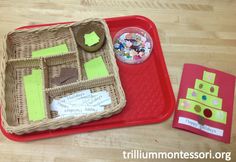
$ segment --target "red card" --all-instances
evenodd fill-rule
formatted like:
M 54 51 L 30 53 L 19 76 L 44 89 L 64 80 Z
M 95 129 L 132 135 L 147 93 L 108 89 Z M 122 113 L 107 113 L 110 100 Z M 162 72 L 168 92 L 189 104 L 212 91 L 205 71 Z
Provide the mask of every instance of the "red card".
M 178 100 L 174 117 L 173 123 L 173 127 L 181 129 L 201 135 L 210 138 L 221 141 L 226 143 L 230 143 L 231 129 L 232 124 L 233 104 L 234 98 L 235 80 L 235 76 L 213 69 L 197 65 L 191 64 L 185 64 L 183 70 L 181 82 L 178 96 Z

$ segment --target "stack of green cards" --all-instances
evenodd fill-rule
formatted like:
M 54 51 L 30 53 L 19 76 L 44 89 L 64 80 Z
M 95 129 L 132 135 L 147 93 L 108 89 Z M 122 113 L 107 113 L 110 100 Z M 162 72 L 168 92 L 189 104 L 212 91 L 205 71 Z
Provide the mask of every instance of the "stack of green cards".
M 35 51 L 32 52 L 32 58 L 45 57 L 57 55 L 61 54 L 66 53 L 69 51 L 66 44 L 60 44 L 62 45 L 58 45 L 53 47 L 42 49 Z
M 29 121 L 37 121 L 46 118 L 45 107 L 43 96 L 44 96 L 43 93 L 42 70 L 38 70 L 34 69 L 32 71 L 32 75 L 28 75 L 23 77 L 24 86 L 26 99 L 28 113 Z
M 91 60 L 90 60 L 84 64 L 85 69 L 87 76 L 87 77 L 89 80 L 102 77 L 105 77 L 109 75 L 108 71 L 104 62 L 101 56 L 98 57 L 93 59 Z
M 86 34 L 84 35 L 85 45 L 90 46 L 92 46 L 98 43 L 99 43 L 100 38 L 99 37 L 94 30 L 93 32 L 92 32 L 88 34 Z

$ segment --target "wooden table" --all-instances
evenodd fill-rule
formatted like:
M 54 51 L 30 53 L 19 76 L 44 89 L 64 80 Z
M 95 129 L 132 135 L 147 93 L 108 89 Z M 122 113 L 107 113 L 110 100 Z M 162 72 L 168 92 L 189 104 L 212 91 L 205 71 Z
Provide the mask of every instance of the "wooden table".
M 163 0 L 75 0 L 59 0 L 55 1 L 49 0 L 37 0 L 33 1 L 27 0 L 16 1 L 12 0 L 0 0 L 0 37 L 19 26 L 26 25 L 66 21 L 75 21 L 90 17 L 112 17 L 137 14 L 145 16 L 153 20 L 158 27 L 162 46 L 173 88 L 177 97 L 183 63 L 195 63 L 214 68 L 236 75 L 236 23 L 235 19 L 236 13 L 236 1 L 228 0 L 223 1 L 219 0 L 169 0 L 168 2 Z M 231 157 L 236 160 L 236 119 L 234 116 L 232 132 L 231 144 L 227 144 L 172 128 L 171 127 L 173 116 L 170 119 L 160 124 L 140 126 L 87 133 L 71 135 L 63 137 L 48 139 L 26 143 L 19 143 L 11 141 L 6 138 L 0 133 L 0 162 L 6 162 L 10 161 L 15 162 L 31 161 L 44 162 L 74 162 L 87 160 L 92 162 L 109 161 L 122 161 L 122 150 L 140 149 L 147 151 L 209 151 L 232 151 Z

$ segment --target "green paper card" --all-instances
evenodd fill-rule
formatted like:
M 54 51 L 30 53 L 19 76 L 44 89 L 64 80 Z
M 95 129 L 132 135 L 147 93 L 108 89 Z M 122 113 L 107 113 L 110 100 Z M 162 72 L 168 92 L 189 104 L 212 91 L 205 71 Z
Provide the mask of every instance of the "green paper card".
M 94 30 L 93 32 L 92 32 L 88 34 L 86 34 L 84 35 L 85 45 L 90 46 L 92 46 L 98 43 L 99 43 L 100 38 L 99 37 Z
M 197 79 L 196 78 L 194 89 L 196 89 L 204 92 L 211 95 L 218 96 L 219 86 L 211 84 L 201 80 Z
M 186 98 L 192 100 L 199 102 L 199 103 L 204 104 L 210 107 L 220 109 L 222 108 L 222 99 L 218 97 L 212 96 L 200 91 L 190 88 L 188 88 L 187 94 Z
M 191 100 L 183 99 L 179 99 L 178 111 L 179 110 L 190 112 L 208 119 L 213 121 L 225 124 L 227 119 L 227 112 L 211 108 L 208 107 L 197 102 Z M 205 109 L 206 111 L 211 111 L 211 116 L 207 117 L 204 114 Z M 206 110 L 207 108 L 208 110 Z
M 105 77 L 109 75 L 108 71 L 104 62 L 101 56 L 100 56 L 96 58 L 95 58 L 91 60 L 90 60 L 84 64 L 85 69 L 87 77 L 89 80 L 102 77 Z
M 216 75 L 215 73 L 211 73 L 211 72 L 204 71 L 203 74 L 203 80 L 212 84 L 214 84 Z
M 45 108 L 44 104 L 43 95 L 43 90 L 42 75 L 42 71 L 40 70 L 32 70 L 32 74 L 23 77 L 24 86 L 26 99 L 28 113 L 29 121 L 37 121 L 46 118 Z
M 58 45 L 56 46 L 43 49 L 42 49 L 35 51 L 32 52 L 32 58 L 45 57 L 57 55 L 65 53 L 68 53 L 69 51 L 66 44 L 60 44 L 62 45 Z

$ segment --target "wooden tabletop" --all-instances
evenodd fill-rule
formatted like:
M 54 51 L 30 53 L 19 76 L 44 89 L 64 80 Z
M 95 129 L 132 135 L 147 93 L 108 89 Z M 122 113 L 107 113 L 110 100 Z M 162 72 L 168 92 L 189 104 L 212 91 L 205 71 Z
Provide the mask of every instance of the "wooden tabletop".
M 175 95 L 177 96 L 183 65 L 185 63 L 195 63 L 224 71 L 236 75 L 236 1 L 230 0 L 168 0 L 168 2 L 163 0 L 59 0 L 55 1 L 49 0 L 34 0 L 36 1 L 24 0 L 19 1 L 11 0 L 0 0 L 0 37 L 19 26 L 46 23 L 70 21 L 75 21 L 90 17 L 112 17 L 130 15 L 142 15 L 147 17 L 154 21 L 158 29 L 164 54 Z M 157 124 L 116 129 L 86 133 L 36 141 L 27 143 L 19 143 L 8 140 L 4 135 L 0 133 L 0 162 L 6 162 L 10 161 L 15 162 L 31 161 L 42 162 L 66 162 L 89 161 L 93 162 L 110 161 L 115 161 L 120 162 L 123 157 L 122 152 L 125 150 L 140 149 L 144 151 L 199 151 L 231 151 L 231 157 L 236 160 L 236 124 L 235 111 L 236 103 L 234 103 L 234 113 L 232 131 L 231 144 L 226 144 L 197 135 L 176 129 L 171 128 L 173 116 L 163 123 Z

